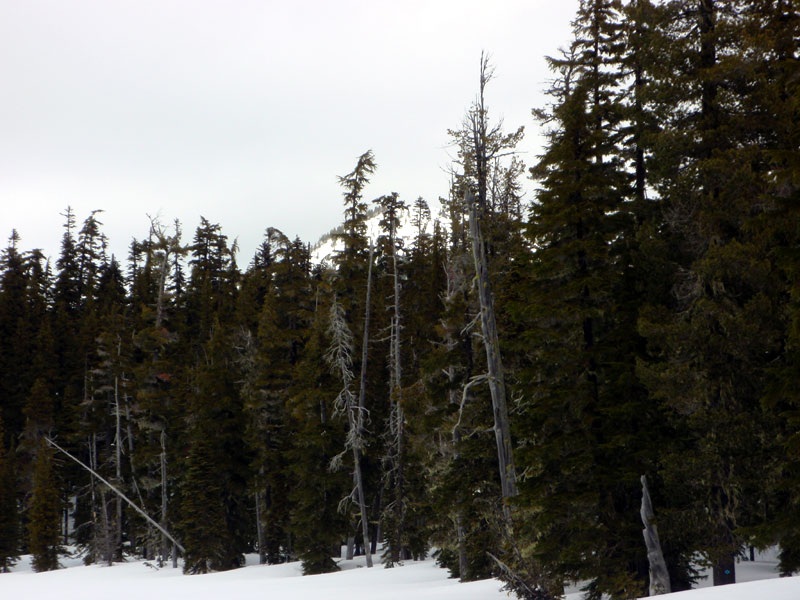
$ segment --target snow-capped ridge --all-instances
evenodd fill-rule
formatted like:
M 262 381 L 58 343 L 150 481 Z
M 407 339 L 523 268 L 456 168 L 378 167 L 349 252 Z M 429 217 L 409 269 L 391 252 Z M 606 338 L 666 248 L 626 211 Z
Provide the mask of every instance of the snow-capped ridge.
M 334 237 L 344 232 L 344 226 L 340 224 L 321 236 L 317 242 L 311 246 L 311 260 L 313 264 L 331 263 L 335 254 L 343 249 L 342 243 Z M 398 237 L 402 239 L 405 247 L 410 246 L 416 237 L 417 233 L 416 225 L 413 220 L 413 207 L 409 206 L 401 212 L 399 228 L 397 230 Z M 374 240 L 380 235 L 380 221 L 383 216 L 383 209 L 379 206 L 371 206 L 367 212 L 367 236 Z M 437 215 L 426 220 L 425 233 L 432 234 L 435 221 L 447 225 L 442 215 Z M 435 213 L 431 206 L 431 215 L 437 214 L 439 208 L 437 204 Z

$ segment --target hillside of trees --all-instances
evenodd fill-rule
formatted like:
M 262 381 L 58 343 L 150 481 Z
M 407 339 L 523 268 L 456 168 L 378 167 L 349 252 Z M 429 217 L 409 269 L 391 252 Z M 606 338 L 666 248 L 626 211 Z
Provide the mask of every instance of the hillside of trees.
M 114 563 L 130 553 L 165 561 L 181 552 L 187 574 L 237 568 L 250 551 L 267 563 L 301 560 L 305 574 L 335 571 L 340 545 L 389 567 L 436 551 L 439 563 L 464 581 L 499 575 L 521 599 L 557 599 L 568 581 L 586 581 L 587 598 L 635 598 L 648 592 L 690 589 L 699 563 L 713 566 L 715 585 L 735 581 L 735 559 L 754 547 L 779 545 L 782 574 L 800 571 L 800 7 L 796 0 L 581 0 L 571 45 L 552 58 L 551 104 L 533 110 L 548 138 L 536 163 L 526 166 L 514 151 L 524 131 L 506 131 L 489 110 L 492 66 L 482 57 L 476 100 L 459 126 L 448 132 L 456 153 L 442 227 L 423 200 L 409 201 L 389 191 L 371 202 L 362 194 L 380 159 L 366 151 L 340 179 L 345 217 L 333 234 L 342 246 L 332 265 L 312 265 L 308 244 L 267 227 L 262 245 L 244 268 L 221 226 L 205 219 L 189 237 L 175 224 L 157 222 L 131 242 L 127 258 L 109 256 L 99 210 L 81 219 L 67 208 L 59 256 L 53 265 L 13 233 L 0 257 L 0 572 L 27 552 L 37 570 L 55 569 L 64 545 L 78 545 L 88 562 Z M 646 476 L 660 545 L 650 556 L 642 532 L 642 476 Z M 381 236 L 367 238 L 367 212 L 379 205 Z M 154 519 L 150 522 L 87 469 L 93 470 Z M 416 224 L 413 240 L 395 235 L 402 218 Z M 667 578 L 656 577 L 661 553 Z

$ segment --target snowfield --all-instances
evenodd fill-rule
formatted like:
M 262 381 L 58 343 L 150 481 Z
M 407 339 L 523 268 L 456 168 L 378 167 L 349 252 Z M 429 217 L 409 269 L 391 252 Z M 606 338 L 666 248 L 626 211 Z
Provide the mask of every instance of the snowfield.
M 372 569 L 364 568 L 363 557 L 341 562 L 342 572 L 302 577 L 299 562 L 280 565 L 258 565 L 256 555 L 248 556 L 248 566 L 236 570 L 205 575 L 184 576 L 181 571 L 167 566 L 158 570 L 151 562 L 138 560 L 107 566 L 83 566 L 79 558 L 62 558 L 63 570 L 38 574 L 31 571 L 29 557 L 23 557 L 10 574 L 0 574 L 0 599 L 50 600 L 141 600 L 150 598 L 176 600 L 235 600 L 247 598 L 264 598 L 270 600 L 496 600 L 509 598 L 496 579 L 462 584 L 448 577 L 447 571 L 437 567 L 434 560 L 411 562 L 388 570 L 378 565 Z M 667 600 L 800 600 L 800 577 L 776 578 L 774 552 L 757 555 L 755 563 L 741 562 L 737 565 L 737 577 L 746 583 L 714 588 L 708 587 L 662 596 Z M 582 593 L 571 588 L 566 600 L 580 600 Z M 699 585 L 710 586 L 706 579 Z

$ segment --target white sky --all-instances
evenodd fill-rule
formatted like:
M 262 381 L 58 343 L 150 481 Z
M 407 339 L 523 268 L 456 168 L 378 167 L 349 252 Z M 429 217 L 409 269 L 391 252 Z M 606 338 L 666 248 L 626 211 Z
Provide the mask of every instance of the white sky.
M 268 225 L 311 242 L 342 221 L 341 191 L 335 178 L 352 170 L 357 156 L 371 147 L 380 166 L 364 196 L 369 199 L 395 190 L 409 203 L 420 195 L 430 201 L 447 192 L 448 128 L 457 128 L 476 91 L 480 51 L 490 52 L 497 74 L 486 93 L 492 117 L 503 117 L 507 130 L 526 125 L 525 161 L 532 164 L 540 144 L 530 110 L 546 102 L 542 93 L 551 77 L 543 57 L 568 44 L 577 0 L 0 0 L 0 237 L 19 230 L 23 250 L 38 247 L 57 257 L 65 207 L 71 204 L 80 223 L 92 209 L 105 209 L 100 219 L 113 251 L 124 260 L 131 237 L 146 237 L 149 214 L 182 221 L 185 241 L 190 241 L 200 215 L 220 224 L 230 239 L 240 238 L 239 265 L 247 266 Z

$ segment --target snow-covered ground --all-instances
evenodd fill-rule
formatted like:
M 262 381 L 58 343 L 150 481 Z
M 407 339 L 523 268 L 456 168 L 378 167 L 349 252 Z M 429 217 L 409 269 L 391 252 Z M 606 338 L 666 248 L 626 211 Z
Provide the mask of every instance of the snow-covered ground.
M 447 570 L 438 568 L 432 559 L 388 569 L 377 566 L 372 569 L 364 568 L 363 558 L 341 562 L 342 572 L 302 577 L 299 563 L 268 566 L 257 565 L 256 556 L 248 556 L 248 567 L 227 572 L 204 575 L 184 576 L 180 569 L 156 568 L 146 561 L 134 560 L 112 566 L 83 566 L 79 558 L 62 558 L 63 570 L 37 574 L 31 571 L 29 557 L 24 557 L 9 574 L 0 574 L 0 599 L 7 600 L 140 600 L 152 598 L 175 600 L 235 600 L 247 598 L 265 598 L 271 600 L 499 600 L 509 598 L 497 580 L 490 580 L 461 584 L 447 576 Z M 759 555 L 754 563 L 742 562 L 737 565 L 737 578 L 745 583 L 715 588 L 710 587 L 664 596 L 665 600 L 800 600 L 800 577 L 779 579 L 775 570 L 774 552 Z M 582 594 L 570 589 L 566 600 L 579 600 Z M 711 585 L 706 581 L 700 585 Z

